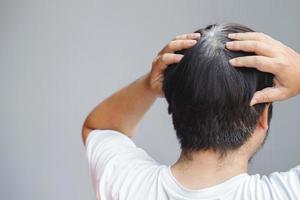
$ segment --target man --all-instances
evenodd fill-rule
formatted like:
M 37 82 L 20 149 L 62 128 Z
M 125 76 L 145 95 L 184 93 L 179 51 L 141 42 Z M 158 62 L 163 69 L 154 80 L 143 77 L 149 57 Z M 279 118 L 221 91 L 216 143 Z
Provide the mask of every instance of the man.
M 296 199 L 300 199 L 300 166 L 295 167 L 287 172 L 280 173 L 274 172 L 268 177 L 251 176 L 247 174 L 248 161 L 263 143 L 267 135 L 273 101 L 287 99 L 300 93 L 300 55 L 288 47 L 265 34 L 253 32 L 246 27 L 235 24 L 210 25 L 196 33 L 179 35 L 162 49 L 152 63 L 151 71 L 110 96 L 98 105 L 90 114 L 85 121 L 82 131 L 83 140 L 86 146 L 88 159 L 97 199 L 162 199 Z M 168 112 L 172 114 L 174 127 L 178 138 L 181 144 L 182 154 L 178 161 L 173 166 L 166 166 L 158 163 L 142 149 L 136 146 L 131 139 L 140 120 L 150 107 L 156 98 L 165 96 L 169 104 Z M 270 82 L 274 74 L 274 83 Z M 248 69 L 238 67 L 251 67 Z

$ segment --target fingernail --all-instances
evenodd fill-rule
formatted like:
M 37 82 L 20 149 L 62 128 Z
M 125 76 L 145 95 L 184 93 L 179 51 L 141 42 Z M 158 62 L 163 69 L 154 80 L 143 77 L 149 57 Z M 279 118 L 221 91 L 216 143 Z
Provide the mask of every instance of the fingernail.
M 198 42 L 195 40 L 189 40 L 188 43 L 190 45 L 196 44 Z
M 233 42 L 226 42 L 226 47 L 230 47 L 228 48 L 233 47 Z
M 183 57 L 185 55 L 179 54 L 175 54 L 177 55 L 176 60 L 176 62 L 180 62 L 180 61 Z
M 229 62 L 231 65 L 235 65 L 236 64 L 236 60 L 234 59 L 230 59 Z
M 256 99 L 252 99 L 250 103 L 250 106 L 252 106 L 257 103 Z
M 228 38 L 234 39 L 236 35 L 237 34 L 231 33 L 229 33 L 228 36 Z
M 192 36 L 194 38 L 199 38 L 201 36 L 200 33 L 193 33 Z
M 178 54 L 180 59 L 182 59 L 184 55 L 180 54 Z

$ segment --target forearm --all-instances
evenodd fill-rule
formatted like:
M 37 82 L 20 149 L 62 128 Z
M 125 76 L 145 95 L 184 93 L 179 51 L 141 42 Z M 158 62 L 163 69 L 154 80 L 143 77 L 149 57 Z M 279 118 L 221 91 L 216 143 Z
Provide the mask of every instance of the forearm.
M 94 108 L 92 112 L 88 116 L 85 121 L 83 129 L 89 130 L 98 129 L 110 129 L 118 131 L 128 136 L 128 137 L 132 137 L 139 122 L 154 102 L 157 97 L 154 93 L 150 90 L 148 81 L 149 73 L 147 73 L 128 85 L 122 88 L 107 98 Z M 83 138 L 85 142 L 85 140 L 89 131 L 83 131 Z

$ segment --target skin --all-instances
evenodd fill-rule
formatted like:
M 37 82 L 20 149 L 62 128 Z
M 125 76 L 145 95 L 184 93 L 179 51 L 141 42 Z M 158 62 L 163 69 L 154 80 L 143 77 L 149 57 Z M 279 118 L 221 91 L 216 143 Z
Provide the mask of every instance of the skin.
M 236 41 L 226 43 L 227 48 L 234 51 L 236 50 L 250 52 L 254 52 L 258 55 L 237 58 L 230 61 L 231 64 L 236 67 L 246 67 L 257 68 L 258 70 L 271 73 L 275 75 L 273 87 L 266 88 L 255 93 L 250 104 L 253 105 L 258 103 L 278 101 L 290 98 L 300 93 L 300 83 L 299 79 L 300 75 L 300 55 L 289 47 L 269 36 L 263 33 L 251 32 L 243 33 L 229 34 L 228 37 Z
M 204 151 L 196 152 L 192 154 L 192 160 L 188 160 L 181 154 L 180 158 L 171 167 L 172 173 L 179 182 L 184 186 L 190 189 L 201 189 L 213 186 L 221 183 L 229 179 L 234 176 L 238 175 L 242 173 L 247 173 L 248 165 L 248 161 L 252 156 L 260 147 L 262 145 L 267 134 L 268 126 L 268 114 L 269 104 L 268 104 L 259 119 L 256 127 L 251 137 L 247 141 L 247 142 L 238 149 L 227 153 L 227 157 L 220 159 L 220 154 L 210 150 Z
M 185 48 L 189 48 L 193 46 L 201 35 L 192 33 L 177 36 L 162 49 L 153 60 L 151 70 L 128 85 L 115 92 L 101 102 L 90 112 L 85 121 L 82 128 L 82 137 L 84 144 L 89 133 L 95 129 L 109 129 L 118 131 L 130 138 L 132 138 L 141 119 L 158 97 L 164 97 L 162 89 L 163 72 L 169 64 L 178 63 L 184 55 L 174 54 L 174 52 Z M 266 102 L 280 100 L 288 98 L 300 93 L 300 59 L 298 54 L 289 48 L 279 42 L 272 39 L 268 36 L 259 38 L 253 34 L 230 35 L 240 41 L 235 41 L 231 44 L 227 44 L 227 48 L 234 50 L 252 51 L 256 52 L 258 56 L 243 58 L 238 58 L 230 62 L 235 66 L 244 66 L 251 67 L 256 66 L 257 69 L 270 72 L 276 76 L 275 80 L 277 84 L 272 88 L 266 89 L 257 93 L 254 99 L 257 102 Z M 196 152 L 192 154 L 192 160 L 188 160 L 182 155 L 171 167 L 172 173 L 175 177 L 183 186 L 193 189 L 198 189 L 212 186 L 225 181 L 236 175 L 247 172 L 248 165 L 248 161 L 251 157 L 259 148 L 263 142 L 268 129 L 268 122 L 267 124 L 269 106 L 266 106 L 251 137 L 246 143 L 237 150 L 229 152 L 225 158 L 220 159 L 218 153 L 211 151 Z M 275 47 L 269 48 L 274 45 Z
M 94 129 L 109 129 L 116 130 L 126 135 L 131 138 L 134 134 L 136 128 L 139 122 L 157 98 L 164 96 L 162 90 L 162 82 L 163 72 L 167 66 L 170 64 L 179 62 L 184 55 L 174 54 L 175 51 L 191 47 L 196 44 L 197 40 L 200 36 L 200 34 L 189 33 L 177 36 L 162 49 L 153 60 L 151 71 L 143 75 L 133 82 L 114 93 L 95 107 L 85 120 L 82 130 L 82 138 L 84 143 L 90 131 Z

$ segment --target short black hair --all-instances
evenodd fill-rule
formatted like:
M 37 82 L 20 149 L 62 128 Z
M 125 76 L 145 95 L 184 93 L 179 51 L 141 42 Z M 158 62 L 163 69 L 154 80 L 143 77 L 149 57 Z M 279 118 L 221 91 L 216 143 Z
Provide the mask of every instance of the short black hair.
M 244 56 L 255 55 L 253 52 L 231 51 L 225 47 L 226 41 L 233 41 L 227 37 L 229 33 L 246 32 L 253 32 L 253 30 L 245 26 L 234 23 L 225 23 L 223 24 L 212 24 L 203 29 L 195 31 L 201 34 L 201 37 L 193 47 L 175 52 L 184 55 L 181 61 L 176 64 L 169 65 L 164 73 L 163 88 L 164 95 L 168 104 L 168 113 L 172 115 L 172 119 L 175 131 L 180 143 L 182 152 L 187 155 L 193 151 L 207 150 L 211 149 L 223 154 L 230 150 L 234 150 L 242 146 L 253 132 L 257 124 L 259 118 L 267 103 L 262 103 L 251 106 L 249 104 L 254 92 L 273 85 L 273 75 L 269 73 L 259 71 L 254 68 L 235 68 L 228 62 L 231 58 Z M 270 103 L 268 117 L 269 124 L 272 116 L 272 103 Z

